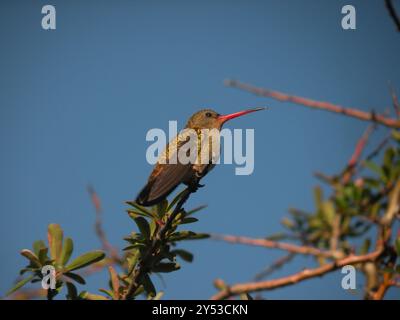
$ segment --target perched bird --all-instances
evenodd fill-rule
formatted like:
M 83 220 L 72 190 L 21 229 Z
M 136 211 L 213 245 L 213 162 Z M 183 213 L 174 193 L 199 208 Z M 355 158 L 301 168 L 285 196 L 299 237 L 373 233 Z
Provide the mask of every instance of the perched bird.
M 197 161 L 186 163 L 182 163 L 178 157 L 177 161 L 168 161 L 176 155 L 179 151 L 187 142 L 187 135 L 183 140 L 179 133 L 167 146 L 154 168 L 145 187 L 141 190 L 136 199 L 137 203 L 143 206 L 152 206 L 162 201 L 179 185 L 183 183 L 194 189 L 203 185 L 194 182 L 205 176 L 216 164 L 210 162 L 204 163 Z M 221 115 L 210 109 L 204 109 L 197 112 L 190 117 L 183 132 L 187 129 L 193 129 L 201 137 L 202 129 L 215 129 L 219 132 L 226 121 L 243 115 L 265 109 L 263 108 L 256 108 L 225 115 Z M 195 158 L 199 160 L 201 148 L 208 148 L 208 144 L 200 146 Z M 210 160 L 213 156 L 214 155 L 210 155 Z M 211 149 L 205 152 L 211 152 Z

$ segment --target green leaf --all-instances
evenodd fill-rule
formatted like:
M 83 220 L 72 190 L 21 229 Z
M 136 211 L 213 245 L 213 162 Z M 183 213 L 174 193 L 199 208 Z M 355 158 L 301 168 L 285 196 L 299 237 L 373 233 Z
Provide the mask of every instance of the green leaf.
M 210 237 L 210 235 L 205 233 L 195 233 L 191 235 L 190 236 L 188 240 L 197 240 L 206 239 Z
M 113 267 L 111 266 L 108 267 L 111 282 L 111 286 L 113 290 L 113 296 L 115 299 L 119 299 L 119 292 L 120 286 L 119 279 L 117 273 Z
M 152 237 L 154 236 L 157 229 L 157 224 L 155 219 L 152 219 L 150 223 L 150 236 Z
M 154 296 L 152 300 L 160 300 L 164 294 L 164 292 L 163 291 L 159 291 L 156 295 L 157 296 Z
M 192 262 L 194 257 L 193 254 L 185 250 L 181 249 L 177 249 L 170 252 L 173 254 L 175 254 L 177 255 L 185 261 L 190 262 Z
M 288 234 L 282 233 L 276 233 L 271 235 L 270 235 L 264 238 L 267 240 L 276 241 L 278 241 L 283 240 L 288 238 L 289 237 Z
M 400 237 L 398 237 L 395 242 L 396 252 L 397 250 L 397 255 L 400 256 Z
M 289 229 L 293 229 L 295 226 L 294 222 L 290 219 L 286 217 L 284 218 L 282 218 L 281 222 L 283 226 L 284 226 Z
M 62 249 L 63 232 L 59 224 L 50 224 L 48 227 L 48 239 L 50 250 L 50 255 L 53 260 L 58 262 L 59 257 L 61 253 Z
M 135 210 L 131 209 L 127 209 L 126 212 L 128 213 L 129 217 L 133 219 L 138 216 L 142 216 L 142 217 L 146 218 L 157 219 L 154 217 L 150 217 L 146 214 L 143 214 L 142 212 Z
M 46 246 L 45 242 L 41 240 L 38 240 L 33 243 L 33 251 L 37 257 L 38 255 L 39 257 L 39 252 L 41 248 L 45 248 Z
M 78 298 L 78 292 L 76 287 L 73 283 L 69 282 L 66 282 L 66 286 L 67 286 L 68 293 L 66 297 L 69 300 L 77 300 Z
M 183 219 L 182 220 L 180 223 L 181 224 L 188 224 L 193 223 L 198 221 L 198 219 L 193 217 L 187 217 Z
M 123 238 L 125 239 L 124 240 L 132 244 L 135 244 L 139 242 L 144 243 L 144 239 L 142 235 L 138 233 L 134 232 L 130 232 L 132 233 L 128 236 Z
M 320 229 L 322 225 L 322 223 L 321 219 L 317 217 L 314 217 L 309 219 L 309 226 L 313 229 Z
M 150 237 L 150 227 L 146 219 L 142 217 L 135 217 L 134 220 L 138 227 L 141 233 L 145 239 L 149 239 Z
M 64 285 L 64 282 L 62 281 L 57 281 L 56 284 L 56 289 L 48 289 L 47 292 L 48 299 L 52 300 L 56 295 L 60 293 Z
M 365 185 L 366 185 L 372 188 L 379 188 L 380 186 L 380 180 L 375 178 L 365 177 L 363 178 Z
M 180 265 L 177 263 L 160 263 L 158 264 L 152 268 L 153 273 L 154 272 L 161 273 L 167 273 L 175 271 L 180 269 Z
M 164 199 L 164 200 L 157 204 L 156 209 L 157 214 L 158 218 L 162 218 L 168 210 L 167 211 L 168 205 L 168 201 Z
M 314 189 L 314 195 L 315 207 L 320 210 L 323 199 L 323 194 L 322 190 L 320 186 L 316 186 Z
M 396 140 L 400 142 L 400 131 L 398 130 L 392 130 L 391 135 L 392 133 L 392 137 Z
M 364 160 L 364 165 L 373 172 L 379 175 L 380 178 L 385 178 L 385 174 L 383 170 L 380 166 L 373 162 L 368 160 L 366 160 L 365 162 Z
M 169 205 L 167 209 L 167 211 L 170 211 L 181 198 L 186 192 L 186 189 L 184 189 L 176 196 L 175 197 Z
M 136 243 L 132 245 L 130 245 L 122 249 L 123 251 L 127 251 L 141 247 L 145 247 L 145 244 L 141 243 Z
M 201 233 L 197 233 L 190 231 L 179 231 L 181 232 L 176 232 L 171 235 L 168 239 L 172 242 L 184 240 L 189 240 L 202 239 L 209 238 L 209 235 L 207 234 Z
M 94 263 L 95 263 L 103 259 L 105 256 L 104 252 L 99 250 L 89 252 L 82 255 L 73 260 L 67 267 L 66 265 L 65 271 L 67 272 L 82 268 Z
M 135 297 L 145 292 L 145 290 L 143 286 L 144 285 L 140 285 L 137 289 L 134 294 Z
M 25 257 L 31 262 L 32 266 L 39 268 L 41 267 L 41 264 L 37 256 L 31 251 L 27 249 L 22 249 L 24 250 L 21 250 L 20 254 Z
M 80 293 L 79 297 L 86 300 L 110 300 L 105 297 L 101 295 L 93 294 L 90 293 L 86 291 L 84 291 Z
M 80 284 L 85 285 L 83 284 L 87 284 L 86 283 L 83 277 L 75 273 L 69 272 L 67 272 L 63 274 L 67 277 L 68 277 L 73 280 Z
M 395 269 L 396 273 L 400 274 L 400 265 L 397 265 Z
M 134 250 L 136 251 L 132 251 L 130 255 L 127 257 L 128 267 L 128 276 L 132 273 L 140 257 L 140 251 L 138 250 Z
M 48 248 L 46 247 L 42 247 L 39 251 L 39 255 L 38 257 L 41 264 L 41 265 L 45 265 L 48 260 L 49 260 L 48 255 Z
M 105 294 L 111 298 L 112 299 L 114 299 L 113 292 L 111 290 L 107 290 L 102 288 L 100 289 L 99 290 L 99 291 Z
M 37 268 L 29 267 L 27 267 L 22 269 L 19 271 L 20 276 L 21 275 L 22 275 L 26 273 L 27 272 L 33 272 L 37 271 Z
M 202 210 L 208 206 L 206 205 L 202 205 L 200 206 L 195 208 L 191 210 L 186 213 L 186 216 L 192 215 Z
M 383 161 L 384 165 L 388 168 L 392 167 L 393 158 L 395 157 L 395 151 L 393 147 L 388 147 L 385 152 Z
M 153 283 L 152 282 L 148 274 L 147 273 L 142 276 L 142 282 L 144 289 L 148 295 L 148 296 L 153 297 L 157 296 L 156 295 L 156 290 Z
M 126 203 L 132 206 L 138 210 L 141 214 L 151 218 L 158 218 L 155 215 L 144 207 L 136 203 L 137 202 L 128 201 Z M 129 210 L 129 212 L 135 212 L 130 210 Z
M 32 280 L 35 276 L 34 274 L 31 275 L 26 278 L 20 281 L 11 289 L 6 293 L 6 296 L 8 296 L 10 295 L 19 289 Z
M 360 254 L 362 255 L 366 254 L 369 250 L 371 244 L 371 240 L 370 238 L 366 238 L 364 241 L 363 245 L 360 250 Z
M 63 245 L 60 257 L 58 262 L 63 266 L 66 265 L 66 264 L 69 260 L 73 251 L 73 240 L 70 238 L 66 238 L 64 241 L 64 245 Z
M 334 205 L 332 201 L 326 201 L 322 203 L 322 210 L 323 216 L 326 222 L 330 225 L 332 224 L 336 213 Z
M 295 208 L 289 208 L 288 211 L 293 217 L 294 218 L 300 219 L 310 217 L 308 216 L 312 215 L 311 213 Z
M 251 294 L 245 293 L 244 293 L 240 295 L 241 300 L 255 300 L 249 295 Z

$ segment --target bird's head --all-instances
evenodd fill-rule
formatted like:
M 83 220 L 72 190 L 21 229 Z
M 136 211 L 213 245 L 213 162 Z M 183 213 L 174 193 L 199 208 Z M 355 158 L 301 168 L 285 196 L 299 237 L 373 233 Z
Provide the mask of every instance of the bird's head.
M 191 116 L 186 125 L 186 128 L 197 129 L 216 129 L 220 130 L 223 124 L 227 121 L 240 116 L 257 111 L 265 109 L 266 108 L 260 107 L 258 108 L 250 109 L 233 113 L 232 114 L 222 115 L 211 109 L 204 109 L 197 112 Z

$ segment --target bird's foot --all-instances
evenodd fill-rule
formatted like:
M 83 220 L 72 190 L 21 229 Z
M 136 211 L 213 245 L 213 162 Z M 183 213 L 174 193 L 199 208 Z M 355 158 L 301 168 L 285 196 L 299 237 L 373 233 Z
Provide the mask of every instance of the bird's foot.
M 200 188 L 204 187 L 206 185 L 202 184 L 201 184 L 197 182 L 198 183 L 191 184 L 189 187 L 191 192 L 194 193 Z

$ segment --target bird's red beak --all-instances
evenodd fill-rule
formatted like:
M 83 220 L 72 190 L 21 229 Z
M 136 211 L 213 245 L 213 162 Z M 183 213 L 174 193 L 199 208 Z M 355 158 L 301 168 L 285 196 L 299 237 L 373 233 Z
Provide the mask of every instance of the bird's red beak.
M 221 123 L 225 123 L 225 122 L 234 118 L 242 116 L 246 114 L 262 110 L 266 109 L 264 107 L 260 107 L 258 108 L 257 108 L 241 111 L 226 115 L 222 115 L 218 116 L 218 120 L 222 121 L 221 122 Z

